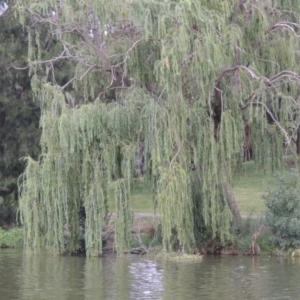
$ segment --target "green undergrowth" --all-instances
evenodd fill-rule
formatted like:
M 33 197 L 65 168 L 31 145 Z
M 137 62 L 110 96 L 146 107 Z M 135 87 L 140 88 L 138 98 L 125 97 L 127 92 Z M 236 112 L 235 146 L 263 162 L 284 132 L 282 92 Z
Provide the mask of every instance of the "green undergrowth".
M 1 228 L 0 229 L 0 247 L 3 248 L 18 248 L 23 246 L 23 229 L 21 228 L 15 227 L 13 228 L 8 230 Z
M 248 217 L 242 220 L 242 225 L 237 231 L 234 238 L 234 246 L 240 253 L 245 254 L 249 254 L 249 249 L 251 246 L 251 244 L 254 240 L 254 235 L 257 235 L 257 238 L 255 240 L 256 244 L 259 245 L 260 250 L 260 254 L 269 254 L 276 253 L 277 249 L 274 244 L 273 245 L 270 238 L 271 234 L 270 228 L 266 224 L 264 218 L 252 217 L 254 216 L 250 215 Z

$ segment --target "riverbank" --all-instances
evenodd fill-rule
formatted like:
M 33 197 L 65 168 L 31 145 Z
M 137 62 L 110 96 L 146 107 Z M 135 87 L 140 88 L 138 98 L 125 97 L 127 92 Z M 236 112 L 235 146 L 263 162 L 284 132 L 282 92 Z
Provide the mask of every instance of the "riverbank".
M 256 216 L 253 219 L 251 215 L 242 219 L 242 226 L 233 236 L 232 240 L 222 246 L 218 241 L 208 240 L 197 245 L 195 249 L 195 253 L 203 255 L 249 255 L 254 256 L 258 255 L 265 256 L 290 256 L 292 251 L 285 252 L 280 249 L 271 243 L 270 238 L 270 232 L 268 228 L 264 223 L 264 219 Z M 158 216 L 149 215 L 148 213 L 139 213 L 135 215 L 131 232 L 132 238 L 130 248 L 126 253 L 139 254 L 146 254 L 161 249 L 161 239 L 159 231 L 159 220 Z M 0 248 L 23 248 L 23 229 L 19 227 L 9 229 L 4 229 L 0 228 Z M 114 240 L 114 228 L 112 222 L 103 233 L 104 246 L 102 250 L 102 254 L 115 253 Z M 182 254 L 182 249 L 179 244 L 178 247 L 174 249 L 174 253 Z
M 271 234 L 270 230 L 266 224 L 264 218 L 256 215 L 250 215 L 242 217 L 242 225 L 233 232 L 232 239 L 225 244 L 221 244 L 218 240 L 208 240 L 197 244 L 195 248 L 195 253 L 199 253 L 205 255 L 268 255 L 290 255 L 289 252 L 283 253 L 277 246 L 272 243 L 270 238 Z M 128 252 L 136 254 L 145 254 L 160 247 L 161 245 L 161 240 L 159 224 L 159 216 L 146 213 L 136 213 L 134 219 L 132 230 L 131 229 L 132 239 L 131 248 Z M 105 232 L 104 236 L 106 240 L 106 244 L 103 249 L 105 253 L 110 253 L 114 251 L 114 232 L 113 223 Z M 178 244 L 176 245 L 173 250 L 178 253 L 182 252 L 182 246 Z

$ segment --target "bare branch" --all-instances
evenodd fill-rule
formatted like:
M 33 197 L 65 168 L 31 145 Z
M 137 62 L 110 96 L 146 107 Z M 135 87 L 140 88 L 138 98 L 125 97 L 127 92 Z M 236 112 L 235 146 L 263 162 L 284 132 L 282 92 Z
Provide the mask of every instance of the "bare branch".
M 137 234 L 132 234 L 132 236 L 137 243 L 139 244 L 140 248 L 141 249 L 135 249 L 137 248 L 131 249 L 131 252 L 137 253 L 135 252 L 138 251 L 138 253 L 143 253 L 143 252 L 146 253 L 149 251 L 147 247 L 144 244 L 141 239 L 141 235 L 140 226 L 138 226 L 139 233 Z M 142 249 L 142 252 L 140 250 Z
M 296 82 L 300 82 L 300 75 L 295 72 L 287 70 L 282 71 L 268 79 L 269 78 L 257 76 L 254 71 L 247 67 L 243 66 L 235 66 L 237 67 L 228 68 L 222 71 L 218 77 L 215 82 L 215 91 L 220 89 L 220 83 L 224 76 L 228 73 L 233 72 L 239 69 L 244 70 L 254 79 L 261 82 L 261 81 L 268 87 L 274 88 L 277 94 L 279 95 L 281 94 L 277 88 L 274 83 L 277 81 L 287 77 L 287 78 L 291 80 L 295 80 Z M 246 109 L 250 104 L 258 104 L 264 107 L 264 108 L 273 121 L 278 127 L 284 135 L 286 140 L 287 146 L 288 147 L 292 141 L 292 137 L 294 133 L 290 136 L 288 132 L 284 129 L 280 123 L 275 117 L 272 111 L 268 107 L 265 103 L 259 101 L 247 102 L 254 97 L 257 91 L 255 91 L 248 97 L 246 106 L 240 108 L 242 110 Z M 297 104 L 294 98 L 288 97 L 296 104 Z
M 289 136 L 288 132 L 284 129 L 275 117 L 273 113 L 268 107 L 266 104 L 260 101 L 254 101 L 256 102 L 252 102 L 252 104 L 258 104 L 264 107 L 267 112 L 271 118 L 274 123 L 278 126 L 284 135 L 288 145 L 291 143 L 292 139 L 292 137 L 289 137 Z
M 60 88 L 63 90 L 70 84 L 74 81 L 76 80 L 77 81 L 82 81 L 82 79 L 93 69 L 97 67 L 95 66 L 90 66 L 82 75 L 80 78 L 74 77 L 71 79 L 62 87 Z
M 257 80 L 261 79 L 265 79 L 268 80 L 268 79 L 264 77 L 260 77 L 254 73 L 254 71 L 249 68 L 242 65 L 240 65 L 230 68 L 228 68 L 222 71 L 221 73 L 215 81 L 215 85 L 218 86 L 221 81 L 226 74 L 237 70 L 240 69 L 242 69 L 249 73 L 252 78 Z
M 296 27 L 299 31 L 300 29 L 300 28 L 299 24 L 290 22 L 279 22 L 271 27 L 267 32 L 270 32 L 278 28 L 285 28 L 291 31 L 296 38 L 299 38 L 300 36 L 300 34 L 297 34 L 295 30 Z
M 269 81 L 272 82 L 273 82 L 284 77 L 287 77 L 295 79 L 298 81 L 300 81 L 300 76 L 295 72 L 287 70 L 284 70 L 270 78 Z
M 25 70 L 35 65 L 47 64 L 50 63 L 52 64 L 60 60 L 65 59 L 72 60 L 76 60 L 77 58 L 77 57 L 69 53 L 66 55 L 65 55 L 67 51 L 68 50 L 64 49 L 61 54 L 48 60 L 43 60 L 31 61 L 27 66 L 23 67 L 19 67 L 15 66 L 12 62 L 11 65 L 12 67 L 17 70 Z

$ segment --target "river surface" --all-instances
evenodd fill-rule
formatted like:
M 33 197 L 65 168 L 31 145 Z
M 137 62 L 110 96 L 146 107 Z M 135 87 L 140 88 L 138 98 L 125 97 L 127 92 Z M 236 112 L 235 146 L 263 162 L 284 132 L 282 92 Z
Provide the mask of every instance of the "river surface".
M 157 261 L 137 256 L 126 256 L 121 258 L 112 255 L 101 258 L 68 257 L 40 255 L 24 255 L 21 250 L 5 250 L 0 250 L 0 300 L 7 300 L 28 299 L 32 300 L 51 299 L 59 300 L 128 299 L 163 299 L 167 300 L 210 299 L 226 300 L 239 299 L 300 299 L 300 260 L 271 257 L 205 257 L 199 262 L 175 262 Z

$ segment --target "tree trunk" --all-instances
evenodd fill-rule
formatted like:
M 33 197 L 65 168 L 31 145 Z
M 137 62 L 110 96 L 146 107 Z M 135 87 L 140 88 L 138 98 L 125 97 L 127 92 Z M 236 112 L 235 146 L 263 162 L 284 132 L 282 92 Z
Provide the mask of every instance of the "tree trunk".
M 222 182 L 223 188 L 223 192 L 224 192 L 227 199 L 228 199 L 228 203 L 231 211 L 233 215 L 234 223 L 235 226 L 238 227 L 242 225 L 242 222 L 240 212 L 234 195 L 231 182 L 230 181 L 225 175 L 223 175 L 222 178 L 223 178 Z M 225 174 L 227 174 L 227 167 L 224 165 L 219 167 L 220 174 L 223 172 Z
M 233 215 L 234 220 L 233 220 L 236 227 L 240 227 L 242 225 L 242 221 L 240 212 L 235 198 L 231 184 L 229 182 L 225 182 L 224 185 L 224 189 L 226 193 L 227 199 L 228 199 L 230 208 Z
M 297 131 L 296 146 L 296 152 L 298 157 L 300 157 L 300 129 L 299 127 Z

